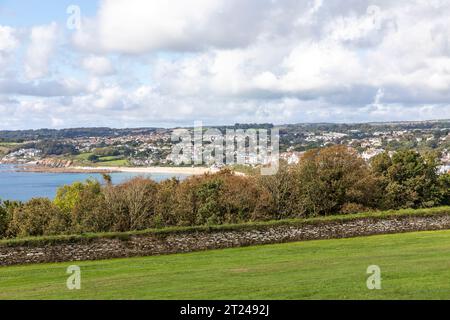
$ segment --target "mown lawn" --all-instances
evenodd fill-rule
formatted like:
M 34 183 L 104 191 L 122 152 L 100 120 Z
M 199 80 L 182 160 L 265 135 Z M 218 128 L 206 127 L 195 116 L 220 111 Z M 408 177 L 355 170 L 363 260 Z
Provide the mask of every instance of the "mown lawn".
M 66 287 L 66 268 L 72 263 L 39 265 L 0 268 L 0 299 L 196 299 L 450 299 L 450 231 L 440 231 L 378 236 L 338 240 L 328 240 L 253 247 L 164 256 L 75 263 L 82 268 L 82 289 L 77 291 L 69 291 Z M 382 272 L 382 289 L 373 291 L 366 289 L 366 270 L 369 265 L 378 265 Z

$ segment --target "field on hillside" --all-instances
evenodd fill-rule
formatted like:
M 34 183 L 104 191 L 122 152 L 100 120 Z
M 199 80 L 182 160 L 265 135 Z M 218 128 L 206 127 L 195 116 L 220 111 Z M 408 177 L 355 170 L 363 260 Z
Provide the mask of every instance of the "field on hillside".
M 103 261 L 9 267 L 0 268 L 0 299 L 285 299 L 450 299 L 450 231 L 440 231 L 378 236 L 337 240 L 316 241 L 253 247 L 154 257 L 122 259 Z M 69 291 L 66 287 L 66 268 L 73 264 L 80 265 L 82 284 L 81 290 Z M 366 288 L 367 268 L 371 265 L 379 265 L 382 273 L 382 289 L 373 291 Z

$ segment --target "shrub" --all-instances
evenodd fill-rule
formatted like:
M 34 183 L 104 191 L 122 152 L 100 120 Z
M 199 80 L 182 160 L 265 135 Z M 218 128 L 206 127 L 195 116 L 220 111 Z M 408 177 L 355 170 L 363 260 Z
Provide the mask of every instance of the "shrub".
M 443 205 L 450 205 L 450 173 L 447 173 L 440 176 L 439 180 L 441 203 Z
M 13 215 L 13 210 L 18 207 L 22 205 L 20 202 L 14 201 L 0 201 L 0 238 L 3 238 L 7 236 L 8 229 Z
M 222 220 L 219 219 L 218 222 L 227 223 L 235 223 L 258 220 L 267 220 L 272 218 L 270 210 L 270 196 L 267 191 L 259 185 L 255 177 L 245 177 L 233 175 L 231 172 L 223 172 L 221 176 L 223 180 L 221 192 L 219 195 L 219 203 L 223 211 Z
M 372 162 L 372 168 L 375 173 L 380 179 L 384 192 L 381 203 L 383 209 L 413 208 L 428 207 L 437 206 L 443 202 L 442 197 L 445 197 L 440 188 L 437 158 L 432 154 L 422 155 L 414 151 L 399 151 L 390 158 L 388 154 L 381 154 L 374 158 Z
M 180 184 L 180 180 L 174 178 L 172 179 L 163 181 L 158 184 L 158 188 L 155 201 L 155 210 L 154 223 L 156 227 L 173 226 L 178 224 L 179 218 L 177 215 L 175 210 L 176 206 L 176 191 Z
M 118 186 L 114 186 L 110 185 L 104 189 L 104 201 L 113 218 L 113 227 L 114 231 L 141 230 L 155 226 L 155 210 L 156 196 L 158 188 L 158 184 L 152 180 L 138 177 Z
M 4 238 L 6 235 L 7 230 L 10 222 L 10 218 L 8 214 L 8 212 L 2 201 L 0 201 L 0 238 Z
M 233 175 L 230 171 L 225 170 L 215 174 L 209 174 L 189 178 L 179 184 L 175 192 L 175 202 L 174 211 L 179 225 L 187 226 L 200 225 L 231 223 L 243 221 L 248 221 L 265 215 L 263 210 L 267 208 L 267 201 L 261 202 L 263 194 L 267 196 L 253 178 L 242 177 Z
M 76 233 L 99 232 L 104 232 L 113 231 L 114 219 L 113 211 L 108 206 L 105 200 L 105 195 L 99 190 L 86 188 L 79 195 L 79 199 L 71 211 L 71 228 L 72 232 Z
M 214 179 L 212 175 L 206 174 L 208 175 L 191 177 L 181 182 L 175 191 L 175 199 L 174 214 L 177 219 L 177 225 L 186 226 L 196 225 L 197 223 L 204 224 L 208 218 L 203 211 L 212 203 L 218 204 L 217 201 L 217 195 L 213 189 L 214 187 L 214 183 L 210 183 L 210 179 Z M 208 214 L 214 215 L 218 215 L 214 210 Z M 216 187 L 220 188 L 219 183 L 216 183 Z M 199 207 L 201 212 L 199 214 Z
M 85 182 L 76 182 L 71 185 L 66 185 L 61 187 L 57 190 L 57 194 L 54 200 L 54 204 L 62 210 L 65 214 L 70 214 L 74 208 L 80 201 L 81 194 L 84 192 L 91 192 L 97 194 L 101 192 L 101 186 L 99 182 L 95 180 L 88 180 Z
M 340 213 L 346 203 L 351 203 L 371 207 L 375 205 L 376 198 L 379 193 L 377 189 L 377 182 L 375 178 L 371 173 L 365 161 L 359 157 L 356 151 L 345 146 L 340 145 L 327 148 L 312 150 L 306 153 L 298 167 L 299 201 L 300 207 L 303 212 L 308 215 L 326 215 Z
M 98 155 L 92 154 L 88 156 L 87 159 L 89 161 L 94 162 L 94 163 L 99 161 L 100 157 Z
M 276 175 L 270 176 L 259 176 L 257 179 L 257 183 L 260 188 L 260 203 L 258 204 L 259 210 L 257 210 L 261 216 L 258 218 L 267 219 L 281 219 L 299 217 L 303 215 L 305 211 L 302 207 L 299 185 L 300 185 L 299 174 L 297 168 L 287 166 L 287 164 L 282 164 L 279 169 Z
M 49 199 L 36 198 L 38 199 L 33 199 L 23 205 L 16 207 L 12 210 L 12 217 L 8 231 L 8 235 L 19 237 L 33 236 L 52 235 L 63 234 L 69 230 L 69 217 L 65 214 L 55 205 Z
M 98 157 L 118 156 L 120 155 L 120 152 L 116 149 L 110 147 L 107 147 L 103 148 L 98 148 L 93 150 L 93 154 Z

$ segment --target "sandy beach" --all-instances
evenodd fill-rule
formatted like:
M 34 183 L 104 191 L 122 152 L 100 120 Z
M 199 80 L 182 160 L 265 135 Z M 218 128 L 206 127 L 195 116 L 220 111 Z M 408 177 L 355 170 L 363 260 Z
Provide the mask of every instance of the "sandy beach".
M 111 170 L 113 172 L 120 172 L 141 173 L 145 174 L 150 173 L 159 173 L 176 174 L 197 175 L 201 175 L 210 172 L 212 172 L 210 168 L 196 167 L 100 167 L 96 168 L 82 167 L 73 167 L 73 169 L 84 170 L 92 170 L 94 169 L 103 171 L 107 170 Z

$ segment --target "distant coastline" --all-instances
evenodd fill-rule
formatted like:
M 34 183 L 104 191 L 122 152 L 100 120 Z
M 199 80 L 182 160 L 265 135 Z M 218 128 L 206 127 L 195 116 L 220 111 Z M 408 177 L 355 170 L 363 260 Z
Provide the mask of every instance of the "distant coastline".
M 105 173 L 107 174 L 112 173 L 129 172 L 127 173 L 157 174 L 163 174 L 165 173 L 170 174 L 193 175 L 201 175 L 206 173 L 210 173 L 216 171 L 209 168 L 203 167 L 90 167 L 74 166 L 58 168 L 32 165 L 20 165 L 16 170 L 24 172 L 47 173 Z

